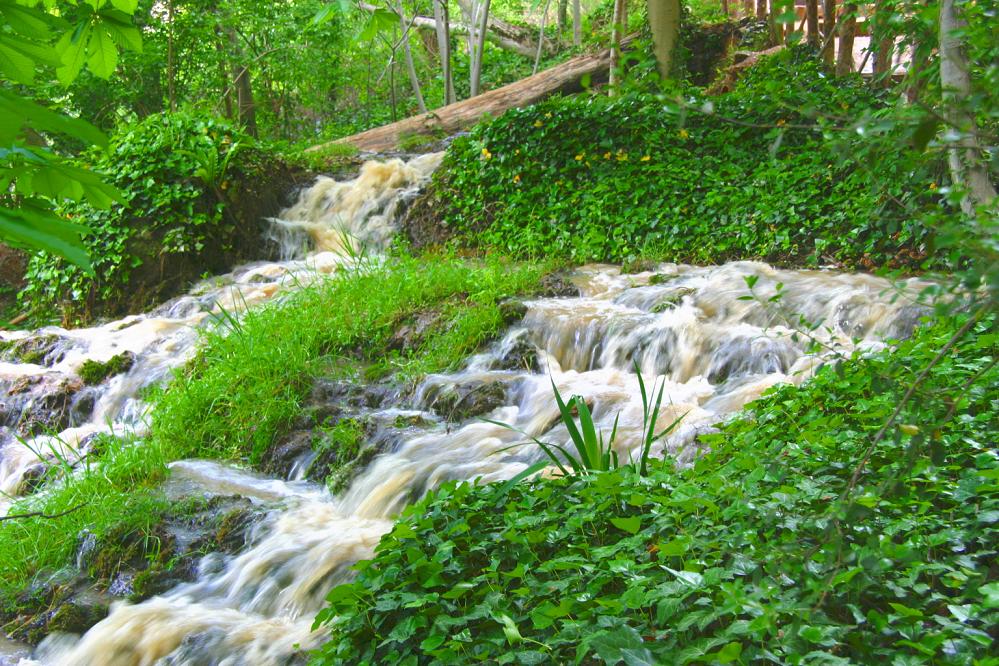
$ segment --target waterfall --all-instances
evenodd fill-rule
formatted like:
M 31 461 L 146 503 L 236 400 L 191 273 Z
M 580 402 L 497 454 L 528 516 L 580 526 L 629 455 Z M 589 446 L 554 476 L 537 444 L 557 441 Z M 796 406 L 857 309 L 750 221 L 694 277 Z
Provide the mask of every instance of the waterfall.
M 914 279 L 897 285 L 873 276 L 776 269 L 754 261 L 711 267 L 662 264 L 649 271 L 625 275 L 615 266 L 593 265 L 579 268 L 570 279 L 580 295 L 531 299 L 522 320 L 456 372 L 425 377 L 408 404 L 385 404 L 369 408 L 373 421 L 392 421 L 406 408 L 418 424 L 391 435 L 392 443 L 338 496 L 304 481 L 272 479 L 205 461 L 174 462 L 173 475 L 196 479 L 201 485 L 277 503 L 279 507 L 255 527 L 244 551 L 221 565 L 209 555 L 197 579 L 139 604 L 116 603 L 109 616 L 82 636 L 51 635 L 25 663 L 80 665 L 296 664 L 325 638 L 322 630 L 312 632 L 312 621 L 332 586 L 350 579 L 352 563 L 368 557 L 400 509 L 446 480 L 507 480 L 543 456 L 516 431 L 477 419 L 448 424 L 447 392 L 493 387 L 499 398 L 486 417 L 556 444 L 569 441 L 552 395 L 552 381 L 564 396 L 579 395 L 588 403 L 598 426 L 608 432 L 618 419 L 617 455 L 626 461 L 638 451 L 643 421 L 636 366 L 647 384 L 663 383 L 666 394 L 656 431 L 680 419 L 679 425 L 652 452 L 686 464 L 700 451 L 699 436 L 777 383 L 805 381 L 817 367 L 842 355 L 883 349 L 886 340 L 907 336 L 925 310 L 917 297 L 926 284 Z M 286 260 L 243 266 L 150 313 L 93 329 L 42 331 L 66 342 L 60 360 L 49 365 L 0 365 L 0 380 L 15 382 L 33 378 L 71 378 L 84 358 L 104 359 L 126 350 L 136 355 L 133 369 L 102 387 L 90 418 L 59 433 L 61 444 L 78 453 L 87 434 L 109 426 L 141 430 L 146 408 L 137 395 L 143 387 L 161 380 L 193 354 L 198 329 L 225 309 L 252 307 L 328 273 L 354 256 L 361 244 L 379 250 L 391 240 L 397 208 L 419 187 L 440 160 L 439 154 L 410 161 L 368 162 L 354 181 L 320 180 L 274 223 L 286 244 Z M 17 488 L 27 468 L 45 462 L 12 440 L 0 453 L 4 488 Z

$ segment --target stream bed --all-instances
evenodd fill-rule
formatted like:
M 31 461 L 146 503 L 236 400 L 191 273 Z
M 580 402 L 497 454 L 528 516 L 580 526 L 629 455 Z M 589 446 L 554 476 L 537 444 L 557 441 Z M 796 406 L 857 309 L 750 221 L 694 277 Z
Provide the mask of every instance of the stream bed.
M 629 460 L 642 437 L 642 407 L 636 368 L 648 386 L 666 386 L 657 432 L 679 419 L 679 424 L 652 452 L 685 463 L 701 450 L 698 437 L 779 382 L 804 382 L 818 365 L 852 353 L 882 349 L 886 340 L 907 337 L 927 310 L 918 300 L 926 284 L 914 279 L 900 284 L 863 274 L 778 269 L 751 261 L 717 266 L 656 265 L 628 275 L 615 266 L 589 265 L 572 272 L 559 293 L 522 302 L 520 319 L 455 373 L 428 376 L 413 390 L 379 391 L 362 408 L 380 452 L 339 496 L 303 478 L 304 460 L 284 479 L 199 459 L 173 462 L 170 483 L 176 493 L 243 496 L 261 508 L 263 517 L 248 529 L 246 546 L 233 555 L 204 557 L 194 579 L 140 603 L 116 602 L 108 616 L 82 635 L 52 633 L 27 655 L 27 646 L 0 643 L 0 663 L 87 665 L 296 664 L 324 639 L 310 627 L 330 588 L 350 578 L 352 563 L 369 556 L 400 510 L 440 483 L 455 479 L 485 482 L 509 479 L 542 457 L 517 431 L 481 420 L 499 421 L 545 441 L 565 443 L 569 435 L 559 420 L 552 384 L 565 396 L 582 395 L 600 427 L 609 432 L 617 420 L 619 458 Z M 85 456 L 97 432 L 143 434 L 148 410 L 143 390 L 162 381 L 194 355 L 200 328 L 314 282 L 355 261 L 362 246 L 376 255 L 392 238 L 399 213 L 440 162 L 440 153 L 412 159 L 366 163 L 357 179 L 341 182 L 321 178 L 272 224 L 274 238 L 284 248 L 282 261 L 253 263 L 211 279 L 149 313 L 87 329 L 2 333 L 6 351 L 0 362 L 3 428 L 0 432 L 0 489 L 8 499 L 32 492 L 56 457 L 71 461 Z M 117 356 L 128 358 L 129 369 L 96 385 L 85 385 L 78 373 L 86 360 L 105 362 Z M 6 511 L 12 499 L 0 500 L 0 512 Z

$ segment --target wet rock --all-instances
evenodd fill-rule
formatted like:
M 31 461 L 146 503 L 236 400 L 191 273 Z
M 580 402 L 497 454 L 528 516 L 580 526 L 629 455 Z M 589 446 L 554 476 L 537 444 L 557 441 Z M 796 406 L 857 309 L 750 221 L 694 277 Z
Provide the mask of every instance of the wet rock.
M 714 384 L 720 384 L 732 378 L 757 374 L 768 374 L 786 371 L 797 358 L 800 353 L 788 343 L 782 340 L 774 340 L 767 338 L 736 338 L 723 343 L 713 352 L 710 367 L 708 371 L 708 380 Z
M 933 312 L 931 307 L 920 305 L 908 305 L 899 309 L 885 332 L 885 338 L 895 340 L 903 340 L 911 337 L 917 327 L 925 317 L 932 316 Z
M 634 259 L 629 261 L 624 262 L 621 267 L 621 272 L 623 275 L 654 271 L 658 267 L 659 263 L 651 260 L 638 259 Z
M 77 372 L 86 385 L 100 384 L 109 377 L 118 375 L 130 370 L 135 361 L 135 354 L 127 351 L 114 356 L 105 362 L 100 362 L 89 359 L 85 361 Z
M 17 363 L 40 365 L 50 367 L 62 361 L 66 354 L 68 342 L 59 336 L 52 334 L 42 334 L 18 340 L 0 341 L 0 360 Z
M 479 383 L 457 384 L 452 386 L 442 387 L 432 400 L 430 406 L 447 421 L 454 422 L 460 422 L 490 412 L 495 409 L 506 404 L 507 394 L 506 386 L 501 382 L 491 382 L 487 383 Z
M 538 348 L 531 342 L 528 332 L 524 331 L 510 342 L 508 347 L 501 348 L 495 360 L 491 365 L 491 369 L 498 370 L 506 370 L 526 372 L 541 372 Z
M 682 303 L 683 299 L 687 296 L 694 294 L 697 290 L 687 287 L 682 287 L 670 291 L 660 299 L 652 309 L 652 312 L 659 313 L 673 309 Z
M 70 426 L 73 422 L 73 406 L 76 395 L 83 387 L 82 381 L 76 378 L 63 375 L 38 375 L 22 377 L 12 380 L 0 381 L 0 424 L 23 436 L 33 436 L 47 430 L 60 431 Z
M 541 281 L 541 295 L 545 297 L 578 297 L 582 294 L 579 289 L 569 279 L 568 273 L 564 271 L 547 274 Z
M 522 301 L 518 299 L 508 299 L 503 301 L 499 304 L 500 312 L 504 323 L 508 325 L 514 324 L 520 322 L 526 314 L 528 309 L 526 304 Z
M 677 278 L 679 274 L 665 273 L 656 273 L 649 277 L 649 285 L 653 286 L 667 283 Z
M 443 317 L 442 312 L 436 309 L 425 309 L 414 314 L 405 321 L 395 330 L 388 343 L 388 349 L 403 352 L 414 351 L 420 347 L 429 333 L 436 329 Z
M 265 451 L 260 462 L 260 470 L 269 476 L 286 479 L 296 462 L 312 451 L 314 434 L 312 430 L 295 430 L 285 435 Z

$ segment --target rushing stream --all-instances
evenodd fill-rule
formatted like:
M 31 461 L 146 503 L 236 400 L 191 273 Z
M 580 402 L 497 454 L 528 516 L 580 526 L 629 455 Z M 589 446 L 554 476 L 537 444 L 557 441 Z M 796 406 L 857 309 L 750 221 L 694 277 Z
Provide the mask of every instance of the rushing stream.
M 684 418 L 656 453 L 686 461 L 698 451 L 697 436 L 778 382 L 800 382 L 833 354 L 881 347 L 884 339 L 906 336 L 926 309 L 914 303 L 922 283 L 893 285 L 879 278 L 822 271 L 783 271 L 759 263 L 743 262 L 716 267 L 661 265 L 650 271 L 625 276 L 614 266 L 584 266 L 571 279 L 580 294 L 527 301 L 525 318 L 488 349 L 470 358 L 460 372 L 427 377 L 414 393 L 390 396 L 367 415 L 376 423 L 397 422 L 400 415 L 412 417 L 412 426 L 378 431 L 389 443 L 340 497 L 301 479 L 271 479 L 202 460 L 174 462 L 172 477 L 204 491 L 245 495 L 276 507 L 253 531 L 246 549 L 234 558 L 205 557 L 197 580 L 138 604 L 120 603 L 84 636 L 52 635 L 24 663 L 82 665 L 295 664 L 324 637 L 310 628 L 328 590 L 350 576 L 350 564 L 369 555 L 397 512 L 429 489 L 448 479 L 506 480 L 540 458 L 535 446 L 507 448 L 524 438 L 511 430 L 475 419 L 450 424 L 441 396 L 450 391 L 488 390 L 502 397 L 487 416 L 553 442 L 567 441 L 550 388 L 552 379 L 564 395 L 583 395 L 599 424 L 608 431 L 619 414 L 618 454 L 626 461 L 640 439 L 642 414 L 635 364 L 648 384 L 665 381 L 666 397 L 658 428 Z M 152 312 L 91 329 L 41 331 L 57 339 L 41 364 L 0 363 L 0 384 L 6 392 L 7 429 L 0 455 L 0 486 L 8 496 L 23 493 L 55 452 L 67 458 L 85 455 L 90 434 L 110 429 L 142 432 L 145 409 L 140 389 L 160 381 L 192 355 L 198 329 L 221 314 L 257 305 L 333 271 L 356 255 L 359 244 L 378 250 L 391 238 L 398 203 L 413 195 L 441 158 L 433 154 L 409 162 L 369 162 L 356 180 L 342 183 L 322 178 L 272 225 L 288 257 L 280 262 L 251 264 L 206 282 Z M 16 429 L 58 386 L 77 382 L 76 373 L 84 359 L 105 360 L 126 350 L 136 356 L 132 369 L 97 388 L 78 389 L 63 401 L 69 421 L 59 434 L 18 441 Z M 746 277 L 757 280 L 750 300 Z M 306 237 L 314 248 L 301 259 Z M 8 340 L 26 335 L 2 334 Z

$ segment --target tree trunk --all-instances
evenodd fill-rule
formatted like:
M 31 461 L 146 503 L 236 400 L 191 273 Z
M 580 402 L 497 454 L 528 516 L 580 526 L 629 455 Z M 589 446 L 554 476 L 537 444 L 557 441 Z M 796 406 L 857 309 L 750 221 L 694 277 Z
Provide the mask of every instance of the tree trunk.
M 533 68 L 532 75 L 537 74 L 540 64 L 544 43 L 544 34 L 548 13 L 550 8 L 551 0 L 546 0 L 546 1 L 540 23 L 538 45 Z
M 495 117 L 512 108 L 528 106 L 554 94 L 568 94 L 582 90 L 582 79 L 602 80 L 608 71 L 609 55 L 606 50 L 596 54 L 579 56 L 535 75 L 443 108 L 332 142 L 336 144 L 350 144 L 361 150 L 376 151 L 389 151 L 397 148 L 402 137 L 416 135 L 434 136 L 442 133 L 450 135 L 470 127 L 487 114 Z M 309 148 L 310 151 L 321 150 L 331 143 Z
M 743 10 L 746 17 L 751 17 L 754 13 L 754 0 L 743 0 Z
M 887 19 L 892 14 L 891 9 L 884 0 L 880 0 L 876 3 L 875 14 L 875 19 L 871 37 L 871 43 L 874 48 L 874 61 L 873 68 L 875 80 L 887 85 L 889 79 L 888 74 L 891 68 L 894 46 L 894 39 Z
M 573 0 L 573 11 L 572 15 L 573 19 L 573 45 L 579 47 L 582 43 L 581 7 L 581 0 Z
M 821 42 L 820 37 L 818 9 L 819 11 L 819 0 L 807 0 L 806 7 L 806 35 L 807 43 L 815 47 L 819 46 Z
M 856 18 L 858 10 L 858 3 L 848 2 L 843 5 L 844 17 L 839 32 L 840 36 L 839 51 L 836 69 L 837 75 L 842 76 L 853 71 L 855 66 L 853 49 L 857 23 Z
M 823 47 L 821 56 L 827 65 L 831 66 L 835 63 L 836 43 L 834 32 L 836 30 L 837 16 L 837 5 L 836 0 L 823 0 Z
M 568 8 L 569 0 L 559 0 L 557 8 L 557 30 L 560 37 L 563 34 L 568 22 Z
M 174 43 L 174 4 L 173 0 L 169 0 L 167 7 L 167 19 L 169 24 L 168 28 L 167 61 L 168 92 L 169 110 L 176 113 L 176 105 L 175 82 L 176 77 Z
M 647 0 L 647 12 L 654 43 L 654 49 L 660 74 L 663 79 L 669 78 L 671 73 L 673 51 L 678 39 L 682 9 L 680 0 Z
M 533 58 L 536 50 L 533 34 L 533 29 L 517 26 L 498 19 L 492 18 L 489 22 L 488 29 L 486 33 L 486 40 L 502 49 L 528 57 Z M 421 30 L 436 31 L 437 23 L 435 19 L 421 16 L 417 16 L 409 20 L 413 27 Z M 470 31 L 467 17 L 464 23 L 449 24 L 448 29 L 450 34 L 467 36 Z M 368 12 L 373 12 L 377 10 L 376 6 L 361 1 L 356 7 Z M 465 16 L 465 10 L 470 6 L 465 2 L 458 2 L 462 9 L 462 15 Z
M 412 90 L 417 102 L 418 107 L 421 113 L 426 113 L 427 109 L 423 96 L 412 55 L 412 51 L 409 38 L 409 30 L 410 26 L 405 17 L 405 13 L 402 3 L 398 2 L 393 8 L 398 16 L 400 23 L 401 37 L 406 67 Z
M 767 10 L 767 0 L 756 0 L 756 15 L 757 19 L 762 20 L 766 19 L 768 13 Z
M 624 22 L 626 21 L 626 0 L 615 0 L 613 8 L 611 39 L 611 43 L 609 57 L 609 95 L 615 95 L 619 86 L 620 70 L 620 42 L 622 34 Z
M 255 118 L 255 105 L 253 97 L 249 69 L 246 65 L 232 64 L 233 87 L 236 91 L 238 119 L 250 136 L 257 137 L 257 128 Z M 228 31 L 230 46 L 236 63 L 243 60 L 242 50 L 239 46 L 235 30 L 230 27 Z
M 961 134 L 961 138 L 952 144 L 948 156 L 951 176 L 955 184 L 963 189 L 962 210 L 968 215 L 974 215 L 978 205 L 995 205 L 997 194 L 990 177 L 987 164 L 982 158 L 982 153 L 977 134 L 977 127 L 974 115 L 967 107 L 971 89 L 968 60 L 959 36 L 957 32 L 963 28 L 964 23 L 955 4 L 955 0 L 941 0 L 939 24 L 940 66 L 940 79 L 943 92 L 943 115 L 950 126 Z
M 433 0 L 437 41 L 445 89 L 444 105 L 452 104 L 456 101 L 451 64 L 450 41 L 450 30 L 447 0 Z
M 225 117 L 231 120 L 234 118 L 234 113 L 232 101 L 231 81 L 227 69 L 227 62 L 221 26 L 215 25 L 215 34 L 216 38 L 215 42 L 218 73 L 224 108 Z
M 476 29 L 471 33 L 474 52 L 474 56 L 472 60 L 472 68 L 470 74 L 470 96 L 474 97 L 479 94 L 483 54 L 489 14 L 490 4 L 490 0 L 486 0 L 478 3 L 478 11 L 481 16 L 476 18 Z

